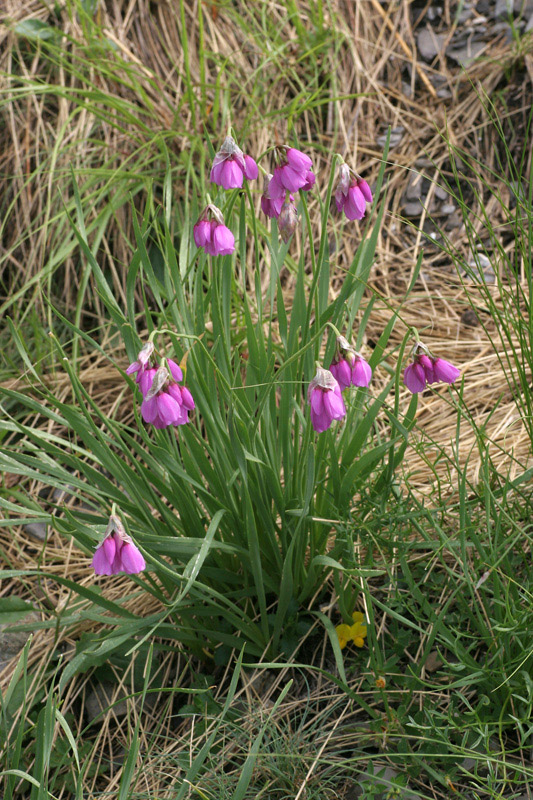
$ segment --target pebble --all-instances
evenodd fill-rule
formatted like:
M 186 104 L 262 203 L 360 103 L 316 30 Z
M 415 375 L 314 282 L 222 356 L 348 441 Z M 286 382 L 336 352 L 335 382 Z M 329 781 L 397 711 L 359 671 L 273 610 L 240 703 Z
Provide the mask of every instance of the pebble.
M 408 201 L 403 204 L 403 209 L 405 216 L 409 217 L 413 217 L 418 216 L 423 212 L 423 208 L 419 200 L 414 201 Z
M 443 214 L 449 215 L 453 213 L 456 209 L 455 205 L 454 205 L 450 203 L 447 203 L 442 206 L 441 210 Z
M 447 55 L 450 59 L 457 62 L 460 66 L 465 67 L 469 66 L 486 47 L 486 43 L 479 41 L 473 41 L 461 48 L 448 50 Z
M 498 18 L 501 17 L 507 17 L 513 13 L 513 0 L 496 0 L 494 12 L 494 17 Z
M 449 195 L 447 191 L 442 187 L 438 185 L 436 185 L 434 191 L 435 196 L 439 199 L 442 200 L 447 200 L 449 199 Z
M 9 631 L 5 630 L 9 625 L 0 625 L 0 670 L 2 670 L 12 659 L 18 655 L 25 645 L 32 631 Z M 27 624 L 41 620 L 36 612 L 30 611 L 27 615 L 22 618 L 17 620 L 16 624 Z
M 414 200 L 420 198 L 422 193 L 422 176 L 417 171 L 412 171 L 409 178 L 408 184 L 405 191 L 404 195 L 407 200 Z
M 86 696 L 85 703 L 85 711 L 89 723 L 94 721 L 98 716 L 102 722 L 109 712 L 117 718 L 124 717 L 127 713 L 128 707 L 125 692 L 121 689 L 117 689 L 116 685 L 108 681 L 102 681 Z M 156 694 L 148 694 L 145 699 L 144 709 L 153 709 L 156 702 Z M 141 699 L 140 695 L 134 698 L 135 705 L 140 709 Z M 111 710 L 109 708 L 114 699 L 116 701 Z
M 40 522 L 35 522 L 23 526 L 24 532 L 28 534 L 32 538 L 36 540 L 41 542 L 45 540 L 47 536 L 48 527 L 46 523 Z
M 431 61 L 441 52 L 444 43 L 447 38 L 447 34 L 437 34 L 429 29 L 422 29 L 417 36 L 417 47 L 420 54 L 426 61 Z
M 529 19 L 525 28 L 525 32 L 529 32 L 529 31 L 533 30 L 533 14 L 532 14 Z
M 474 310 L 468 307 L 462 314 L 460 320 L 461 324 L 467 327 L 477 327 L 479 324 L 479 320 Z
M 403 126 L 397 126 L 391 130 L 389 146 L 391 149 L 396 146 L 400 143 L 403 137 L 405 129 Z M 387 133 L 380 135 L 377 139 L 377 143 L 381 148 L 385 147 L 387 140 Z

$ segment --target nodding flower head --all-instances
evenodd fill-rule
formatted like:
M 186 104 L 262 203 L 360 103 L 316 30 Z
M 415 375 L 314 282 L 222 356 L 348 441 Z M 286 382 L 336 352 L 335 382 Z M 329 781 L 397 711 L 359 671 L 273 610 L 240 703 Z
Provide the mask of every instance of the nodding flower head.
M 280 234 L 284 242 L 287 243 L 293 234 L 298 222 L 298 216 L 296 207 L 294 203 L 294 198 L 291 194 L 289 200 L 283 203 L 278 219 L 278 223 Z
M 141 387 L 144 399 L 141 405 L 141 414 L 145 422 L 150 423 L 159 429 L 186 424 L 189 420 L 188 413 L 196 407 L 193 398 L 187 387 L 178 385 L 183 378 L 183 374 L 178 364 L 167 358 L 168 369 L 163 365 L 149 372 Z
M 146 567 L 145 561 L 140 551 L 126 531 L 119 517 L 115 515 L 111 515 L 103 540 L 97 547 L 92 560 L 92 565 L 97 575 L 113 575 L 122 572 L 129 574 L 135 574 L 143 571 Z
M 322 432 L 330 428 L 332 421 L 342 419 L 346 414 L 346 410 L 338 382 L 329 370 L 318 367 L 316 375 L 310 383 L 308 391 L 308 400 L 311 411 L 311 422 L 315 431 Z
M 277 218 L 281 211 L 284 201 L 284 194 L 275 199 L 271 198 L 269 191 L 269 189 L 273 176 L 271 173 L 264 176 L 264 184 L 263 193 L 261 197 L 261 207 L 264 214 L 271 218 Z
M 204 211 L 193 228 L 193 235 L 195 243 L 198 248 L 202 248 L 211 256 L 226 255 L 233 253 L 235 249 L 235 240 L 232 232 L 224 223 L 224 219 L 221 211 L 216 206 L 209 204 Z
M 353 176 L 349 167 L 344 163 L 339 166 L 339 180 L 335 192 L 335 203 L 339 212 L 344 212 L 347 218 L 351 220 L 360 220 L 365 216 L 366 204 L 372 202 L 372 192 L 367 182 L 357 176 Z
M 210 175 L 210 179 L 213 183 L 222 186 L 225 190 L 242 187 L 244 178 L 251 180 L 258 178 L 258 168 L 256 162 L 251 156 L 245 155 L 235 142 L 231 136 L 227 136 L 218 152 L 216 154 L 213 163 Z
M 430 352 L 427 347 L 418 341 L 413 348 L 413 361 L 405 368 L 403 379 L 405 386 L 413 393 L 421 393 L 426 387 L 426 385 L 438 382 L 442 382 L 452 384 L 460 375 L 460 370 L 449 362 L 439 357 L 434 357 Z
M 338 336 L 336 352 L 334 359 L 330 367 L 330 371 L 339 383 L 341 390 L 344 390 L 351 385 L 359 387 L 364 387 L 368 386 L 372 377 L 372 369 L 365 359 L 355 350 L 343 336 Z
M 269 185 L 269 197 L 274 200 L 285 196 L 286 191 L 293 192 L 300 190 L 309 191 L 315 183 L 316 178 L 312 170 L 312 162 L 309 156 L 298 150 L 287 146 L 277 147 L 280 163 L 276 167 Z

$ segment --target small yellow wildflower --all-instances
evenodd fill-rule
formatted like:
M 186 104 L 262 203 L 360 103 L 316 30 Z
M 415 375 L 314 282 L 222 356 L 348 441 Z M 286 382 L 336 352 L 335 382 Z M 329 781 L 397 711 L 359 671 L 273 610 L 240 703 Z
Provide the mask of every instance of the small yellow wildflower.
M 367 628 L 366 624 L 363 624 L 364 616 L 361 612 L 355 611 L 352 615 L 353 625 L 342 624 L 336 627 L 336 631 L 341 649 L 343 649 L 349 641 L 353 641 L 357 647 L 364 647 L 364 639 L 367 634 Z
M 375 686 L 379 689 L 384 689 L 386 685 L 386 681 L 384 677 L 383 676 L 379 676 L 376 680 L 375 682 Z

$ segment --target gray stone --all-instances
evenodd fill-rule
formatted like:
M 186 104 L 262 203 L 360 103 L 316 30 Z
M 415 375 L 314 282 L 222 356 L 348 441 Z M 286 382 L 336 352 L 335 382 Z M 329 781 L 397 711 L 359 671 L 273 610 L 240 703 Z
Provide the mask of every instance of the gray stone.
M 0 670 L 4 668 L 11 659 L 17 656 L 23 648 L 31 635 L 31 631 L 9 631 L 5 629 L 12 626 L 5 625 L 0 625 Z M 33 622 L 38 622 L 40 618 L 37 613 L 30 611 L 27 615 L 12 625 L 30 624 Z
M 403 126 L 397 126 L 391 130 L 389 147 L 391 149 L 396 146 L 400 143 L 403 137 L 405 129 Z M 383 148 L 385 146 L 387 139 L 387 133 L 380 135 L 377 139 L 377 145 Z
M 40 522 L 35 522 L 23 526 L 24 532 L 28 534 L 32 538 L 36 540 L 41 542 L 45 540 L 47 536 L 48 527 L 46 523 Z
M 437 90 L 437 96 L 441 99 L 449 99 L 453 96 L 450 90 L 446 88 L 442 88 Z
M 411 171 L 408 183 L 404 195 L 407 200 L 415 200 L 420 198 L 422 193 L 422 175 L 415 171 Z
M 473 41 L 468 43 L 464 47 L 447 51 L 447 56 L 458 64 L 463 67 L 468 67 L 486 47 L 486 43 L 479 41 Z
M 449 196 L 448 192 L 444 188 L 439 185 L 435 185 L 434 193 L 437 198 L 441 200 L 448 200 Z
M 529 19 L 525 28 L 525 32 L 529 32 L 529 31 L 533 30 L 533 14 L 532 14 Z
M 513 13 L 513 0 L 496 0 L 494 12 L 495 18 L 506 17 Z
M 443 214 L 449 215 L 453 213 L 456 209 L 455 205 L 451 203 L 447 203 L 442 206 L 441 210 Z
M 85 707 L 88 723 L 92 722 L 98 717 L 102 720 L 106 717 L 108 713 L 118 718 L 124 717 L 127 713 L 128 706 L 125 692 L 120 688 L 108 681 L 102 681 L 86 696 Z M 145 699 L 144 708 L 150 710 L 155 706 L 156 700 L 156 694 L 147 694 Z M 141 699 L 141 695 L 134 697 L 135 706 L 140 709 Z M 115 703 L 111 709 L 110 707 L 113 701 Z
M 432 61 L 443 49 L 444 43 L 447 38 L 447 34 L 436 34 L 431 29 L 427 28 L 420 31 L 417 36 L 417 47 L 420 54 L 427 62 Z
M 406 217 L 415 217 L 421 215 L 423 211 L 422 203 L 417 199 L 416 201 L 408 201 L 403 204 L 403 211 Z

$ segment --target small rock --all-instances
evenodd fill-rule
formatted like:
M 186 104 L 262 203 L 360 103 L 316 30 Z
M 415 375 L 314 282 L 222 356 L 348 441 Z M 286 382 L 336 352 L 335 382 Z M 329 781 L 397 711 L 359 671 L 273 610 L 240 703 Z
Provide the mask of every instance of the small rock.
M 479 320 L 474 310 L 468 307 L 462 314 L 460 320 L 461 324 L 467 327 L 477 327 L 479 324 Z
M 445 88 L 442 88 L 437 90 L 437 96 L 442 99 L 449 99 L 453 96 L 449 89 Z
M 418 216 L 423 212 L 423 208 L 419 200 L 414 201 L 408 201 L 403 204 L 403 211 L 406 217 L 414 217 Z
M 430 62 L 442 51 L 444 43 L 447 38 L 447 34 L 435 34 L 431 29 L 427 28 L 420 31 L 417 36 L 417 47 L 420 54 L 426 61 Z
M 513 7 L 515 14 L 525 17 L 533 13 L 533 0 L 514 0 Z
M 529 31 L 533 30 L 533 14 L 532 14 L 529 19 L 525 28 L 525 32 L 529 32 Z
M 498 34 L 504 34 L 504 43 L 511 43 L 514 37 L 513 30 L 509 23 L 504 21 L 494 24 L 492 29 L 493 33 Z
M 462 48 L 450 50 L 447 51 L 447 56 L 454 61 L 463 67 L 468 67 L 486 47 L 486 43 L 479 41 L 472 41 Z
M 451 203 L 447 203 L 442 206 L 441 210 L 443 214 L 449 215 L 453 213 L 456 209 L 455 205 Z
M 446 230 L 451 230 L 462 227 L 464 225 L 462 216 L 457 212 L 453 212 L 455 213 L 450 214 L 446 220 L 445 225 Z
M 411 84 L 404 81 L 403 80 L 401 85 L 402 89 L 402 93 L 405 97 L 410 98 L 412 97 L 413 93 Z
M 422 193 L 422 178 L 421 174 L 415 171 L 411 171 L 408 183 L 404 195 L 407 200 L 415 200 L 420 198 Z
M 470 758 L 466 758 L 460 763 L 459 767 L 466 771 L 470 772 L 474 769 L 478 762 L 476 759 Z
M 444 664 L 437 651 L 431 651 L 428 655 L 426 659 L 425 665 L 425 669 L 430 673 L 436 672 Z
M 435 185 L 434 193 L 437 198 L 441 200 L 447 200 L 449 199 L 449 195 L 447 191 L 442 187 L 439 185 Z
M 103 720 L 107 713 L 114 715 L 118 718 L 123 717 L 127 714 L 127 702 L 125 693 L 114 684 L 108 681 L 101 681 L 87 696 L 85 702 L 85 707 L 87 718 L 89 723 L 93 721 L 98 717 Z M 156 700 L 156 694 L 147 694 L 145 700 L 144 709 L 151 709 L 155 706 Z M 141 699 L 140 695 L 134 698 L 135 704 L 140 708 Z M 109 708 L 114 699 L 115 703 L 111 709 Z
M 32 631 L 9 631 L 5 629 L 11 626 L 5 625 L 0 625 L 0 670 L 2 670 L 10 660 L 18 655 L 25 645 Z M 39 615 L 31 610 L 27 615 L 13 624 L 28 624 L 39 621 Z
M 35 522 L 23 526 L 24 532 L 28 534 L 32 538 L 36 540 L 41 542 L 45 540 L 47 536 L 48 528 L 47 524 L 42 522 Z
M 390 149 L 397 146 L 401 141 L 405 130 L 403 126 L 398 126 L 391 130 L 389 145 Z M 377 139 L 377 143 L 381 148 L 385 147 L 387 140 L 387 133 L 380 135 Z
M 496 0 L 494 12 L 494 18 L 507 17 L 513 13 L 513 0 Z

